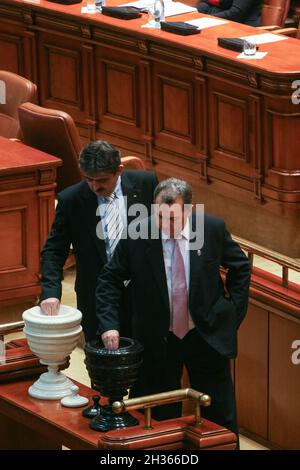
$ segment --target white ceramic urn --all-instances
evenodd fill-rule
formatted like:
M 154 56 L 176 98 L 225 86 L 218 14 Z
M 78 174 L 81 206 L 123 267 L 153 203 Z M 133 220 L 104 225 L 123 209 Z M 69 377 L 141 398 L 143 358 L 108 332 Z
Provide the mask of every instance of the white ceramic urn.
M 61 305 L 57 316 L 49 316 L 43 313 L 39 306 L 34 307 L 27 310 L 23 313 L 23 319 L 25 324 L 24 331 L 30 348 L 40 359 L 40 363 L 48 366 L 48 372 L 41 374 L 40 378 L 29 388 L 28 392 L 30 396 L 41 399 L 50 400 L 56 400 L 72 394 L 71 388 L 74 384 L 65 375 L 58 370 L 59 366 L 63 364 L 76 346 L 82 329 L 80 324 L 82 316 L 80 311 L 72 307 Z

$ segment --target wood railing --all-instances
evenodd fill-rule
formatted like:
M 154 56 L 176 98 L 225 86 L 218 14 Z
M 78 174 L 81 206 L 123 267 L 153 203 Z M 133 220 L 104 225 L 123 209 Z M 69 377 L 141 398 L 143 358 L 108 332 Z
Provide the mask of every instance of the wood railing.
M 255 261 L 254 257 L 257 255 L 265 259 L 276 263 L 282 267 L 281 286 L 286 287 L 293 288 L 295 283 L 289 281 L 289 269 L 300 273 L 300 260 L 288 257 L 279 253 L 261 246 L 236 236 L 232 237 L 248 255 L 249 260 L 251 264 L 252 270 L 254 273 L 258 268 L 260 273 L 265 269 L 255 267 Z M 270 271 L 266 269 L 266 273 L 270 273 Z M 276 274 L 278 278 L 279 276 Z

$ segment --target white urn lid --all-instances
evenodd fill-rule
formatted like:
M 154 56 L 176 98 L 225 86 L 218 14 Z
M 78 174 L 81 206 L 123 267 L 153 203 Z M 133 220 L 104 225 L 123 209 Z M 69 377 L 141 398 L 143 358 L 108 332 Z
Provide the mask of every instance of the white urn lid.
M 25 323 L 25 325 L 28 324 L 51 327 L 51 326 L 56 327 L 67 325 L 71 326 L 80 323 L 82 317 L 82 313 L 77 309 L 73 307 L 65 305 L 60 305 L 59 311 L 57 315 L 50 316 L 44 313 L 39 306 L 33 307 L 23 312 L 22 317 Z

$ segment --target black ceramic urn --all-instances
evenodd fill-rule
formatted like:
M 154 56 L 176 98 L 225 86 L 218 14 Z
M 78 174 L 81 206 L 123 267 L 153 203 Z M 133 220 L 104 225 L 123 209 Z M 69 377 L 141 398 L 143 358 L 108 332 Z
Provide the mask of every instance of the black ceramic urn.
M 95 430 L 105 432 L 109 430 L 114 429 L 132 426 L 138 424 L 138 421 L 127 412 L 116 415 L 113 411 L 111 406 L 113 402 L 122 400 L 124 396 L 137 380 L 139 368 L 142 362 L 142 357 L 143 349 L 142 345 L 130 338 L 121 337 L 120 342 L 119 349 L 115 350 L 106 349 L 100 339 L 95 339 L 86 343 L 85 348 L 85 363 L 91 380 L 92 388 L 100 392 L 101 395 L 109 398 L 109 402 L 106 406 L 101 406 L 99 414 L 91 421 L 90 427 Z

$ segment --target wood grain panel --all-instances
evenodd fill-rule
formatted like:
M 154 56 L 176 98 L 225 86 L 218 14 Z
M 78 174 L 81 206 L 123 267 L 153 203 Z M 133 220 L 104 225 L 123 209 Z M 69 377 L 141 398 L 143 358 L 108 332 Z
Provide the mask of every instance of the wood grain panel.
M 203 108 L 197 109 L 197 114 L 195 111 L 196 103 L 201 103 L 199 84 L 193 71 L 181 70 L 180 68 L 172 67 L 158 62 L 153 64 L 152 72 L 153 82 L 153 91 L 154 135 L 154 144 L 156 148 L 163 149 L 167 152 L 180 154 L 182 159 L 186 156 L 198 160 L 196 141 L 196 128 L 198 138 L 203 136 L 203 123 L 206 119 L 206 115 L 202 115 Z M 188 163 L 182 162 L 184 166 L 188 166 Z M 157 160 L 161 159 L 156 152 Z
M 10 33 L 6 33 L 2 30 L 0 36 L 0 69 L 7 70 L 11 72 L 23 75 L 24 69 L 22 49 L 23 42 L 21 34 L 19 35 Z M 1 30 L 2 26 L 1 24 Z
M 40 31 L 38 43 L 38 71 L 40 76 L 39 87 L 41 105 L 51 108 L 64 110 L 72 116 L 75 121 L 84 124 L 91 126 L 93 125 L 91 111 L 89 90 L 87 84 L 91 71 L 90 65 L 87 56 L 87 51 L 82 49 L 82 41 L 78 38 L 62 38 Z
M 238 356 L 235 362 L 235 372 L 236 392 L 238 419 L 239 427 L 243 428 L 266 439 L 268 438 L 268 312 L 262 308 L 250 304 L 248 310 L 246 317 L 239 330 L 238 337 Z
M 299 167 L 299 160 L 298 162 L 300 143 L 300 135 L 297 130 L 300 113 L 288 114 L 282 114 L 269 110 L 268 113 L 268 132 L 266 137 L 269 143 L 269 163 L 271 168 L 274 168 L 288 170 L 297 170 Z M 292 141 L 294 145 L 290 145 Z
M 137 126 L 136 117 L 137 115 L 135 90 L 136 86 L 135 79 L 135 67 L 123 66 L 112 64 L 106 62 L 105 71 L 105 77 L 107 93 L 106 112 L 108 114 L 116 117 L 122 120 L 123 119 L 131 121 Z
M 193 98 L 191 91 L 191 86 L 185 83 L 169 79 L 168 77 L 159 76 L 159 91 L 161 106 L 159 113 L 160 119 L 158 132 L 163 132 L 165 131 L 191 140 L 192 137 L 191 132 L 192 131 L 190 119 L 191 113 L 191 109 Z
M 270 320 L 270 358 L 269 423 L 269 439 L 280 447 L 293 450 L 300 449 L 300 407 L 299 403 L 300 379 L 300 364 L 293 364 L 292 359 L 292 355 L 294 351 L 291 344 L 296 340 L 300 340 L 300 321 L 295 319 L 294 321 L 271 313 Z
M 245 160 L 246 158 L 246 149 L 247 137 L 245 133 L 247 120 L 246 109 L 245 103 L 240 100 L 234 100 L 227 96 L 215 94 L 215 105 L 214 110 L 216 113 L 216 120 L 215 149 Z
M 28 285 L 32 285 L 36 284 L 38 280 L 39 264 L 39 232 L 37 203 L 34 191 L 29 192 L 25 190 L 22 194 L 18 193 L 9 196 L 0 194 L 0 215 L 1 221 L 0 238 L 1 246 L 5 246 L 6 250 L 0 250 L 1 255 L 0 270 L 0 292 L 9 289 L 17 289 Z
M 128 53 L 124 54 L 108 47 L 97 47 L 95 49 L 95 66 L 97 90 L 96 107 L 96 119 L 98 124 L 98 128 L 100 133 L 108 131 L 109 133 L 118 137 L 123 136 L 126 140 L 141 139 L 142 134 L 141 129 L 141 111 L 140 107 L 141 97 L 141 89 L 142 85 L 140 81 L 141 67 L 140 60 L 136 55 Z
M 46 100 L 58 101 L 81 108 L 80 91 L 79 84 L 81 80 L 81 74 L 80 70 L 81 66 L 80 57 L 77 51 L 69 49 L 55 47 L 49 44 L 44 45 L 47 58 L 48 68 L 47 72 L 48 80 L 47 93 Z
M 40 291 L 39 281 L 40 263 L 40 251 L 53 219 L 54 211 L 54 199 L 56 168 L 61 164 L 61 160 L 19 143 L 0 137 L 0 305 L 11 303 L 20 303 L 22 299 L 36 298 Z
M 17 207 L 11 206 L 9 207 L 0 209 L 0 246 L 6 248 L 0 250 L 0 271 L 11 272 L 22 269 L 26 269 L 26 233 L 25 229 L 26 223 L 26 206 L 21 206 Z

